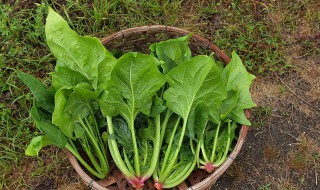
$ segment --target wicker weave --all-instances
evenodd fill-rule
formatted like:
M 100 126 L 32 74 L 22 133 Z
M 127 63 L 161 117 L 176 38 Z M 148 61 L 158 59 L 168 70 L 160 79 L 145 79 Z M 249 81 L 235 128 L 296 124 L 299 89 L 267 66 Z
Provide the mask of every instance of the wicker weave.
M 101 40 L 105 47 L 109 50 L 134 51 L 148 53 L 148 46 L 152 43 L 172 38 L 188 35 L 191 32 L 174 27 L 159 25 L 153 25 L 151 26 L 145 26 L 127 29 L 113 34 L 104 38 Z M 199 169 L 194 171 L 188 178 L 188 179 L 177 187 L 174 189 L 183 190 L 187 189 L 190 190 L 195 190 L 193 189 L 202 190 L 209 189 L 216 181 L 227 169 L 231 164 L 238 154 L 244 142 L 247 133 L 248 127 L 244 125 L 240 129 L 238 141 L 237 141 L 233 151 L 229 154 L 225 162 L 215 171 L 211 174 Z M 88 185 L 89 189 L 101 190 L 134 189 L 128 185 L 126 180 L 121 172 L 113 165 L 110 166 L 111 170 L 110 175 L 108 178 L 101 180 L 97 180 L 92 176 L 87 174 L 79 164 L 76 158 L 67 150 L 67 156 L 70 162 L 83 181 Z M 189 45 L 194 55 L 214 52 L 214 56 L 225 64 L 227 64 L 231 59 L 216 46 L 206 39 L 198 35 L 193 34 L 190 40 L 190 44 Z M 144 189 L 155 189 L 151 179 L 146 182 Z M 247 118 L 250 118 L 250 113 L 247 109 L 245 112 Z

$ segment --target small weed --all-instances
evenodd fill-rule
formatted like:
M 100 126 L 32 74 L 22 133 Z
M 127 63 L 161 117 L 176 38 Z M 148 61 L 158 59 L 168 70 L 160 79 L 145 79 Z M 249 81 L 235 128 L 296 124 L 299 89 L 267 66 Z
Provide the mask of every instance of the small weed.
M 272 183 L 269 183 L 264 185 L 260 187 L 259 186 L 259 190 L 271 190 L 271 186 L 270 188 L 271 184 Z
M 259 106 L 255 108 L 254 108 L 251 110 L 252 114 L 251 114 L 252 116 L 253 126 L 260 128 L 261 128 L 266 125 L 270 122 L 271 114 L 271 110 L 273 109 L 269 106 Z

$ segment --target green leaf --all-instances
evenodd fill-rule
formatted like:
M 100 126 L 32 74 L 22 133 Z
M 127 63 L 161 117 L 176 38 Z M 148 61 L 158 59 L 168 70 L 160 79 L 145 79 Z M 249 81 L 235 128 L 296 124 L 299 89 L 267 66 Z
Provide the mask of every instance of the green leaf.
M 256 106 L 254 102 L 252 100 L 250 92 L 250 86 L 252 82 L 255 77 L 254 75 L 248 73 L 246 69 L 238 55 L 233 51 L 232 54 L 232 58 L 230 62 L 225 68 L 222 72 L 222 75 L 227 85 L 227 90 L 238 89 L 239 91 L 238 100 L 231 113 L 231 118 L 242 124 L 246 124 L 247 125 L 251 123 L 245 118 L 244 114 L 244 109 L 248 109 L 252 107 Z
M 240 107 L 244 109 L 248 109 L 254 106 L 255 106 L 255 104 L 252 100 L 251 95 L 249 90 L 252 82 L 255 77 L 254 75 L 248 73 L 239 56 L 234 52 L 232 52 L 232 58 L 230 62 L 225 68 L 222 72 L 222 75 L 227 85 L 227 90 L 231 90 L 237 88 L 239 91 L 239 98 L 236 107 Z
M 56 90 L 58 90 L 64 87 L 67 88 L 75 86 L 82 82 L 84 82 L 88 83 L 89 81 L 87 78 L 80 73 L 74 70 L 73 70 L 66 66 L 56 66 L 56 68 L 55 72 L 51 73 L 52 79 L 52 83 Z
M 191 51 L 188 45 L 191 35 L 187 35 L 189 36 L 186 36 L 174 39 L 170 39 L 166 41 L 164 41 L 151 45 L 149 49 L 150 49 L 153 55 L 157 55 L 158 59 L 165 62 L 165 64 L 161 65 L 163 69 L 163 73 L 165 74 L 167 73 L 178 65 L 187 61 L 191 59 L 192 55 L 191 56 Z
M 237 110 L 233 110 L 230 115 L 230 118 L 238 123 L 243 124 L 249 126 L 251 126 L 251 123 L 246 117 L 243 109 L 235 109 Z
M 50 49 L 53 54 L 56 58 L 60 60 L 68 67 L 73 70 L 78 72 L 83 75 L 86 79 L 90 81 L 96 90 L 98 83 L 98 65 L 106 59 L 113 57 L 111 53 L 106 50 L 98 38 L 86 36 L 80 36 L 68 26 L 67 22 L 58 14 L 54 10 L 49 7 L 49 11 L 48 16 L 46 21 L 45 30 L 47 42 Z
M 33 99 L 33 106 L 31 107 L 30 114 L 33 119 L 36 122 L 34 123 L 39 122 L 46 122 L 51 123 L 51 114 L 44 110 L 36 106 L 36 99 Z M 39 130 L 41 130 L 39 126 L 36 125 Z
M 116 139 L 119 144 L 125 148 L 127 154 L 129 153 L 133 153 L 133 148 L 131 132 L 126 122 L 126 121 L 121 118 L 114 118 L 113 120 L 114 130 L 114 134 Z
M 88 89 L 84 88 L 86 84 L 85 83 L 81 83 L 80 85 L 73 88 L 74 91 L 70 94 L 69 98 L 65 106 L 64 111 L 68 113 L 73 117 L 78 117 L 83 118 L 87 117 L 90 113 L 91 105 L 91 101 L 97 100 L 100 94 L 100 92 L 96 91 L 92 91 Z M 87 88 L 90 87 L 89 83 L 87 87 Z
M 166 79 L 159 71 L 155 62 L 155 58 L 151 56 L 138 53 L 127 53 L 120 58 L 114 67 L 111 74 L 111 79 L 106 91 L 103 94 L 100 102 L 101 110 L 104 115 L 112 116 L 122 115 L 129 123 L 131 119 L 136 117 L 137 114 L 141 112 L 149 116 L 152 102 L 152 98 L 166 81 Z
M 227 93 L 227 97 L 222 103 L 220 110 L 221 120 L 223 120 L 232 112 L 238 101 L 239 92 L 238 88 L 237 90 L 229 90 Z
M 60 148 L 64 148 L 67 142 L 67 139 L 58 127 L 50 123 L 44 122 L 36 122 L 36 125 L 40 126 L 41 129 L 49 140 L 54 144 L 58 146 Z
M 32 139 L 28 146 L 27 147 L 25 151 L 25 155 L 30 156 L 38 156 L 39 152 L 41 149 L 42 148 L 49 145 L 50 145 L 54 144 L 44 135 L 45 136 L 38 136 Z
M 214 64 L 214 60 L 208 56 L 201 55 L 193 58 L 189 61 L 185 62 L 169 72 L 168 74 L 173 81 L 169 81 L 169 88 L 165 91 L 164 95 L 164 99 L 166 100 L 168 108 L 179 115 L 184 119 L 188 118 L 189 114 L 196 106 L 200 101 L 205 101 L 212 111 L 216 113 L 215 107 L 221 104 L 221 102 L 225 97 L 225 91 L 223 83 L 218 75 L 215 74 L 219 72 Z
M 150 115 L 153 116 L 159 115 L 159 114 L 163 112 L 166 108 L 164 100 L 160 98 L 157 95 L 156 97 L 155 95 L 154 100 L 152 104 L 151 111 Z
M 208 122 L 209 114 L 210 114 L 209 112 L 210 110 L 207 105 L 206 102 L 202 102 L 198 104 L 195 110 L 195 118 L 196 118 L 194 122 L 194 131 L 197 136 L 198 141 L 202 136 L 203 136 Z
M 47 91 L 48 87 L 45 85 L 39 80 L 34 77 L 33 76 L 23 72 L 16 70 L 17 73 L 19 77 L 29 88 L 34 96 L 34 97 L 36 100 L 36 105 L 41 108 L 42 108 L 50 113 L 52 113 L 54 108 L 54 104 L 53 99 L 54 98 L 50 92 Z
M 78 124 L 75 124 L 74 127 L 74 133 L 76 138 L 79 138 L 83 136 L 85 132 L 85 129 Z
M 70 95 L 72 93 L 72 89 L 67 89 L 63 88 L 59 90 L 58 90 L 55 96 L 55 107 L 54 111 L 52 115 L 52 123 L 56 125 L 60 128 L 64 135 L 70 138 L 73 138 L 73 133 L 76 122 L 75 118 L 71 117 L 71 115 L 67 113 L 64 112 L 64 110 Z
M 111 72 L 113 68 L 117 61 L 117 59 L 113 58 L 111 58 L 107 57 L 104 61 L 99 64 L 98 69 L 98 89 L 101 90 L 105 90 L 107 85 L 107 83 L 110 79 L 111 75 Z

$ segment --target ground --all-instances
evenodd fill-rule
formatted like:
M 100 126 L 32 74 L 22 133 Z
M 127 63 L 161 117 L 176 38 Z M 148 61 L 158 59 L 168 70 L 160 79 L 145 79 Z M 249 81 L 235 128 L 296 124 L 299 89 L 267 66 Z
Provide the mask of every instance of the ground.
M 245 143 L 234 163 L 213 187 L 217 189 L 289 189 L 315 190 L 320 188 L 320 142 L 320 132 L 320 2 L 316 0 L 254 0 L 232 1 L 204 0 L 184 1 L 132 0 L 128 1 L 112 0 L 103 3 L 98 1 L 44 1 L 19 0 L 17 1 L 6 0 L 0 2 L 0 116 L 0 189 L 86 189 L 67 160 L 64 151 L 54 147 L 45 148 L 37 158 L 24 157 L 24 150 L 31 138 L 37 131 L 28 115 L 32 100 L 31 94 L 17 77 L 14 70 L 19 69 L 35 75 L 45 83 L 49 85 L 50 73 L 56 64 L 45 43 L 44 30 L 47 3 L 63 15 L 73 29 L 82 34 L 101 37 L 122 29 L 149 24 L 166 24 L 189 30 L 202 35 L 213 42 L 229 55 L 233 49 L 239 53 L 249 71 L 257 76 L 251 89 L 252 95 L 257 107 L 251 110 L 253 125 L 250 129 Z

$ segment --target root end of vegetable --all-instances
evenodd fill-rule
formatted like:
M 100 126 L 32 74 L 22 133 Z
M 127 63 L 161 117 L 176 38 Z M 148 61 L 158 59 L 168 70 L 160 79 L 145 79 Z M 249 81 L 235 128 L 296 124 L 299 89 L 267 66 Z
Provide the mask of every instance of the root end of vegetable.
M 158 182 L 157 181 L 154 185 L 157 190 L 162 190 L 163 186 L 163 185 Z
M 205 165 L 200 168 L 203 169 L 209 173 L 212 173 L 216 168 L 216 166 L 214 164 L 210 163 L 206 163 Z
M 144 181 L 140 176 L 139 178 L 135 178 L 127 181 L 133 186 L 136 190 L 138 190 L 143 189 L 144 185 Z

